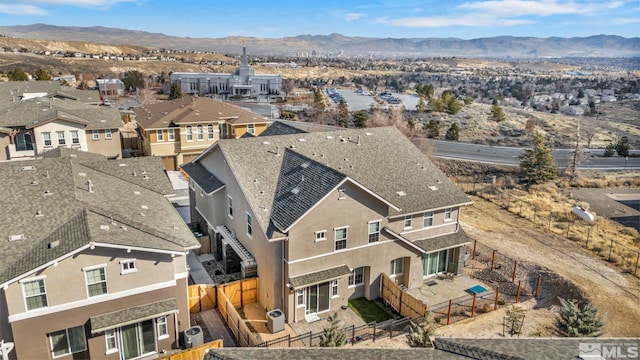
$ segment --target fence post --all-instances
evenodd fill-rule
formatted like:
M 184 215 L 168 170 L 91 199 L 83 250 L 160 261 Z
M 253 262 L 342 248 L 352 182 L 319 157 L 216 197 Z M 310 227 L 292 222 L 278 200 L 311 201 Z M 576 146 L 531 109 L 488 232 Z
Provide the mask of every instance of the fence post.
M 520 294 L 521 290 L 521 280 L 519 280 L 517 289 L 516 302 L 517 303 L 519 303 Z
M 522 210 L 523 200 L 520 200 L 520 205 L 519 214 L 517 215 L 522 216 Z
M 478 240 L 474 239 L 473 247 L 472 260 L 475 260 L 476 248 L 477 241 Z
M 240 281 L 240 294 L 241 306 L 244 306 L 243 297 L 243 281 Z
M 471 313 L 471 317 L 474 318 L 475 314 L 476 299 L 477 295 L 474 291 L 473 297 Z
M 517 266 L 517 262 L 518 261 L 514 260 L 512 276 L 512 283 L 516 282 L 515 281 Z
M 389 331 L 390 337 L 389 337 L 390 339 L 394 337 L 392 335 L 393 331 L 392 322 L 393 321 L 389 322 Z
M 567 227 L 567 232 L 566 236 L 567 240 L 569 238 L 569 234 L 571 225 L 572 222 L 568 222 Z
M 449 302 L 447 316 L 447 325 L 451 324 L 450 323 L 451 312 L 452 304 L 452 299 L 450 299 Z
M 539 274 L 538 277 L 536 285 L 535 295 L 536 299 L 539 295 L 540 289 L 542 278 L 542 274 Z
M 499 298 L 499 295 L 500 289 L 498 285 L 496 288 L 496 295 L 494 305 L 494 311 L 497 310 Z
M 288 334 L 288 347 L 291 347 L 291 334 Z
M 588 251 L 588 245 L 590 238 L 590 233 L 592 229 L 592 225 L 590 225 L 588 231 L 587 238 L 585 246 L 585 247 Z
M 376 330 L 377 322 L 374 321 L 373 326 L 373 337 L 372 341 L 375 342 L 376 336 Z
M 490 270 L 493 271 L 494 269 L 494 265 L 495 255 L 497 251 L 498 250 L 493 250 L 492 255 L 491 266 Z
M 309 331 L 309 347 L 312 347 L 312 335 L 313 335 L 312 331 Z
M 610 249 L 608 257 L 608 260 L 611 261 L 611 256 L 613 243 L 613 239 L 611 239 L 610 245 Z

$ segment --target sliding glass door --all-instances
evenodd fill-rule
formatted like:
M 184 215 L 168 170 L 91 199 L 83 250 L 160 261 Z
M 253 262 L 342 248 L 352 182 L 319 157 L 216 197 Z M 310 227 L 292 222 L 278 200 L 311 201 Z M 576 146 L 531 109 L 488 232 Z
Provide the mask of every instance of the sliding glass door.
M 156 347 L 154 325 L 153 319 L 138 323 L 125 326 L 120 329 L 121 349 L 121 358 L 124 360 L 134 359 L 144 355 L 151 354 L 156 352 Z
M 325 311 L 329 310 L 330 304 L 330 282 L 326 282 L 319 284 L 310 286 L 305 289 L 306 294 L 305 315 L 310 315 L 319 313 Z
M 440 251 L 423 255 L 423 276 L 427 277 L 435 275 L 439 273 L 445 272 L 447 270 L 447 266 L 448 250 Z

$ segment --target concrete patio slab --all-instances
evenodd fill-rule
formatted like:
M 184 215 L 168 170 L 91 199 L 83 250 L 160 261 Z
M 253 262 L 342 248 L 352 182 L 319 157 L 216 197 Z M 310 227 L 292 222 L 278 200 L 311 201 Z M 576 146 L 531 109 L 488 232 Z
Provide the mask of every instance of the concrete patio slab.
M 467 290 L 477 285 L 480 285 L 489 291 L 491 287 L 477 280 L 466 275 L 458 275 L 451 279 L 447 279 L 436 277 L 426 279 L 422 286 L 415 288 L 409 289 L 408 293 L 430 306 L 447 302 L 451 299 L 455 299 L 470 294 Z

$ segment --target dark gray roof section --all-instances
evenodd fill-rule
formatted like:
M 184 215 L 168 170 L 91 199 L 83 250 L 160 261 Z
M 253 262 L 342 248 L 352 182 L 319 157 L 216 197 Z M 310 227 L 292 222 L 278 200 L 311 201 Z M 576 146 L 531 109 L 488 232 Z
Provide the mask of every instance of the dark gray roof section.
M 305 131 L 279 121 L 275 121 L 258 136 L 261 137 L 280 135 L 301 134 L 308 133 Z
M 210 194 L 226 185 L 221 181 L 214 175 L 210 173 L 203 167 L 197 162 L 190 162 L 192 163 L 187 163 L 180 166 L 184 172 L 188 175 L 190 179 L 194 181 L 206 194 Z
M 106 314 L 91 317 L 90 319 L 92 335 L 106 330 L 139 322 L 164 315 L 177 311 L 177 302 L 175 298 L 171 298 L 165 300 L 133 307 L 118 311 Z
M 248 132 L 246 132 L 239 138 L 252 138 L 256 136 Z
M 353 348 L 346 346 L 339 348 L 215 348 L 207 350 L 204 356 L 203 360 L 243 360 L 247 359 L 264 360 L 280 360 L 289 359 L 312 360 L 325 360 L 329 359 L 342 360 L 370 360 L 374 359 L 395 360 L 430 360 L 443 359 L 441 360 L 465 359 L 465 357 L 449 353 L 435 349 L 402 349 L 380 348 L 367 348 L 365 347 Z
M 319 271 L 312 273 L 290 278 L 290 283 L 292 288 L 294 289 L 319 283 L 331 280 L 347 275 L 351 273 L 351 271 L 347 265 L 343 265 L 336 267 Z
M 289 149 L 284 149 L 283 158 L 272 207 L 271 219 L 278 228 L 283 231 L 288 228 L 341 182 L 345 179 L 345 175 L 316 161 Z
M 427 252 L 431 252 L 444 249 L 456 247 L 466 244 L 471 243 L 472 241 L 461 227 L 459 227 L 457 232 L 436 237 L 414 241 L 413 243 L 423 249 Z

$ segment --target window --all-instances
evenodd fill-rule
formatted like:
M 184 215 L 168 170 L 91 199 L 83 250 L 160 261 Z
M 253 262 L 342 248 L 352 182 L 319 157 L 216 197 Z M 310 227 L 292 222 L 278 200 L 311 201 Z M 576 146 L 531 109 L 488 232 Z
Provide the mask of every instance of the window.
M 70 130 L 72 140 L 72 144 L 76 145 L 80 143 L 79 139 L 79 135 L 77 130 L 72 130 L 71 132 Z
M 247 235 L 252 236 L 252 217 L 248 212 L 247 215 Z
M 51 135 L 49 132 L 45 132 L 41 134 L 43 135 L 44 146 L 52 146 Z
M 315 234 L 315 242 L 322 241 L 326 240 L 326 230 L 321 230 L 323 231 L 316 231 Z
M 209 124 L 207 127 L 208 139 L 210 140 L 214 140 L 214 129 L 213 125 Z
M 304 306 L 304 293 L 303 289 L 297 289 L 296 292 L 296 307 L 299 307 Z
M 341 250 L 346 248 L 347 242 L 347 235 L 348 229 L 346 228 L 339 228 L 341 229 L 336 229 L 334 230 L 335 240 L 335 250 Z
M 444 213 L 444 220 L 447 221 L 451 220 L 452 209 L 450 208 L 445 208 Z
M 197 125 L 197 140 L 200 141 L 204 140 L 203 127 L 202 125 Z
M 79 326 L 50 333 L 49 336 L 51 343 L 51 348 L 54 358 L 64 355 L 81 352 L 87 350 L 84 326 Z
M 336 279 L 331 281 L 331 295 L 332 297 L 336 297 L 339 295 L 338 290 L 338 279 Z
M 105 129 L 104 131 L 105 135 L 105 139 L 112 139 L 112 130 L 110 129 Z
M 350 275 L 349 274 L 348 285 L 351 286 L 356 286 L 363 285 L 364 281 L 364 267 L 360 267 L 353 269 Z
M 89 297 L 106 294 L 107 292 L 107 288 L 105 268 L 101 266 L 100 268 L 88 269 L 85 270 L 86 279 Z
M 16 151 L 29 151 L 34 150 L 32 141 L 31 134 L 27 133 L 18 133 L 15 137 L 15 141 Z M 50 141 L 50 134 L 49 136 L 49 143 Z
M 63 131 L 56 132 L 57 135 L 58 145 L 65 145 L 65 136 Z
M 117 343 L 116 334 L 114 329 L 105 330 L 106 354 L 114 353 L 118 351 Z
M 425 212 L 423 215 L 423 228 L 430 227 L 433 225 L 433 218 L 434 214 L 431 210 L 431 212 Z
M 123 260 L 120 262 L 121 266 L 121 274 L 125 274 L 137 272 L 137 269 L 135 265 L 135 259 L 126 259 L 128 260 Z
M 156 141 L 158 142 L 162 142 L 164 141 L 164 137 L 163 130 L 156 130 Z
M 390 275 L 399 275 L 403 273 L 403 258 L 398 258 L 391 261 L 391 266 Z
M 192 128 L 189 124 L 189 126 L 186 126 L 186 137 L 187 141 L 193 141 L 193 133 Z
M 255 125 L 253 124 L 248 124 L 247 127 L 247 132 L 253 135 L 255 135 Z
M 231 196 L 228 196 L 228 216 L 231 218 L 233 218 L 233 201 Z
M 380 229 L 380 221 L 373 221 L 368 223 L 368 239 L 369 243 L 377 242 L 379 241 Z
M 339 190 L 338 189 L 339 195 L 338 199 L 340 200 L 345 199 L 345 189 L 340 189 Z
M 413 228 L 412 227 L 412 219 L 411 215 L 406 215 L 404 219 L 404 228 L 405 230 Z
M 36 279 L 38 280 L 25 281 L 22 283 L 25 299 L 27 310 L 31 310 L 40 308 L 48 306 L 46 292 L 45 283 L 45 279 Z
M 99 140 L 99 130 L 92 130 L 92 140 Z
M 175 141 L 175 134 L 173 129 L 169 129 L 168 131 L 167 129 L 167 140 L 170 141 Z
M 168 330 L 167 317 L 165 316 L 161 316 L 156 319 L 157 329 L 158 338 L 161 339 L 170 337 L 169 336 Z

